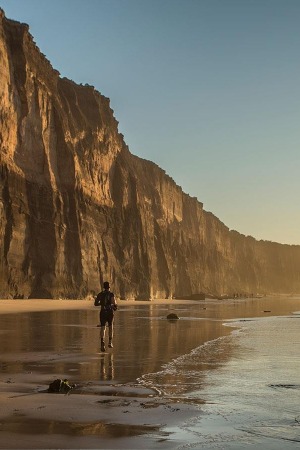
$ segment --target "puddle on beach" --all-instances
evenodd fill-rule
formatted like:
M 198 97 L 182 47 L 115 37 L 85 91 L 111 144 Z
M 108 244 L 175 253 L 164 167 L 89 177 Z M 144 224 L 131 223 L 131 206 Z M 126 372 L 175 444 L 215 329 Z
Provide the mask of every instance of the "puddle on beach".
M 61 421 L 34 419 L 23 417 L 12 416 L 1 420 L 0 427 L 0 432 L 18 433 L 34 435 L 35 434 L 41 434 L 50 435 L 52 434 L 78 436 L 99 436 L 107 438 L 116 438 L 136 436 L 152 432 L 157 432 L 160 428 L 157 426 L 120 424 L 112 424 L 103 422 L 89 423 L 76 423 Z

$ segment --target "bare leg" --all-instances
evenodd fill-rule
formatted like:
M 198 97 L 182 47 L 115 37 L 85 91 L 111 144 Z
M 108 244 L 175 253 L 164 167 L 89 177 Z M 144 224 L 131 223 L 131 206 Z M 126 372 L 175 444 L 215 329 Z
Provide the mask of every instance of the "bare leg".
M 108 346 L 111 348 L 113 347 L 112 343 L 113 335 L 113 323 L 111 323 L 108 328 L 109 336 L 109 342 Z
M 105 326 L 101 326 L 100 329 L 101 346 L 101 351 L 105 352 L 105 344 L 104 340 L 105 336 L 105 328 L 106 328 Z
M 100 329 L 100 335 L 101 341 L 104 341 L 105 337 L 106 326 L 105 328 L 105 326 L 101 326 Z

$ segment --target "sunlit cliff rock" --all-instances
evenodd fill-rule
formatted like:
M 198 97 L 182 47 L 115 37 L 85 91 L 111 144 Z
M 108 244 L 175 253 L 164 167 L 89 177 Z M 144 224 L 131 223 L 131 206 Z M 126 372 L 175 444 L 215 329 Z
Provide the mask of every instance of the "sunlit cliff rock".
M 91 86 L 83 86 L 61 77 L 35 45 L 27 25 L 6 19 L 2 11 L 0 19 L 0 297 L 51 297 L 78 298 L 97 292 L 105 279 L 110 280 L 116 295 L 122 298 L 162 298 L 204 292 L 218 295 L 235 293 L 300 292 L 300 247 L 255 240 L 230 230 L 212 214 L 204 211 L 201 203 L 188 195 L 158 166 L 131 154 L 118 130 L 118 125 L 108 100 Z

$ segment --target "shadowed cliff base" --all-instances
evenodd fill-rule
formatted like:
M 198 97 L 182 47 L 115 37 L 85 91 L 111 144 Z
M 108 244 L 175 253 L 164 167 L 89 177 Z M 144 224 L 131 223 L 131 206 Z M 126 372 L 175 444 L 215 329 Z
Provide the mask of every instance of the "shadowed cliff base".
M 0 15 L 1 86 L 0 111 L 0 234 L 0 298 L 84 298 L 97 293 L 105 279 L 109 280 L 117 297 L 125 299 L 148 299 L 194 296 L 202 292 L 221 297 L 232 296 L 233 292 L 260 293 L 276 292 L 283 293 L 300 292 L 300 246 L 284 245 L 266 241 L 259 241 L 231 230 L 212 214 L 205 211 L 202 203 L 186 194 L 165 172 L 155 164 L 132 155 L 118 130 L 118 123 L 110 106 L 109 100 L 90 86 L 79 85 L 65 78 L 61 78 L 35 44 L 26 25 L 7 19 L 1 10 Z

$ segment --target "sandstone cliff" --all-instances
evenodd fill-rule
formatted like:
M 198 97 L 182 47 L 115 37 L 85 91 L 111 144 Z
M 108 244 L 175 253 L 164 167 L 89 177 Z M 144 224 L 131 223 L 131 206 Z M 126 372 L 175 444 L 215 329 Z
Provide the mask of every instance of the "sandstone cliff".
M 2 11 L 0 17 L 0 169 L 0 298 L 12 297 L 56 297 L 79 298 L 97 292 L 105 279 L 110 280 L 117 295 L 123 298 L 161 298 L 191 294 L 203 291 L 218 295 L 236 292 L 300 292 L 300 246 L 291 246 L 256 240 L 231 231 L 213 215 L 204 211 L 200 202 L 184 193 L 166 173 L 155 164 L 131 155 L 120 133 L 108 100 L 91 86 L 82 86 L 61 77 L 35 45 L 27 25 L 6 19 Z

